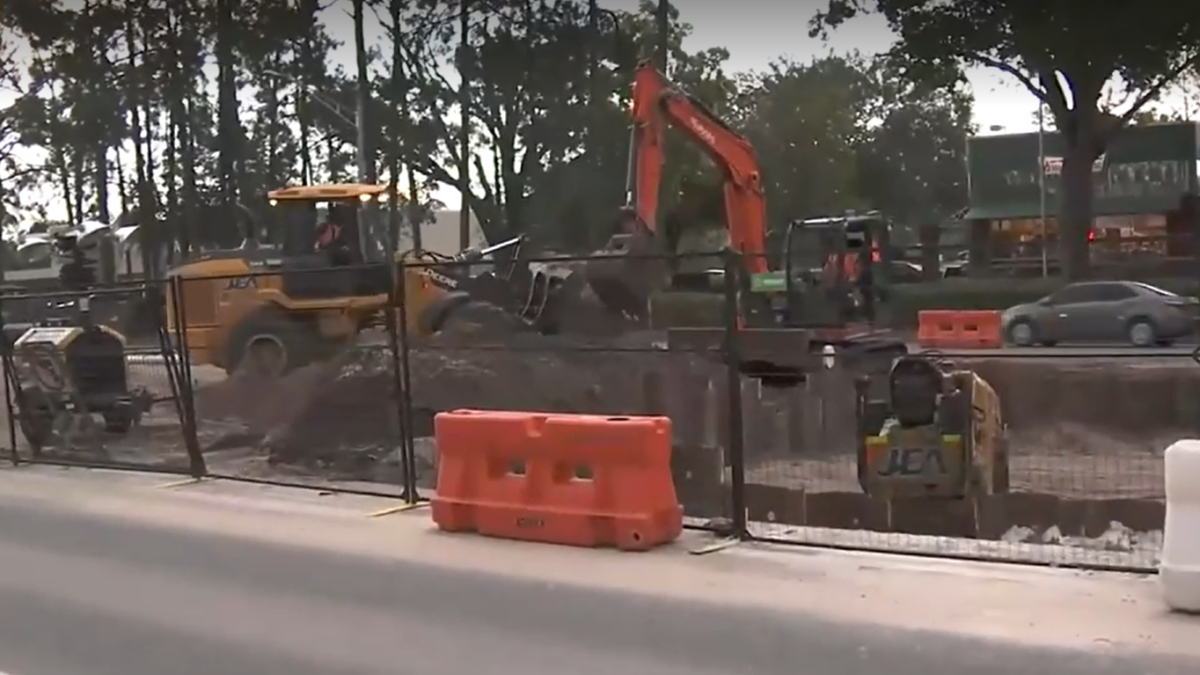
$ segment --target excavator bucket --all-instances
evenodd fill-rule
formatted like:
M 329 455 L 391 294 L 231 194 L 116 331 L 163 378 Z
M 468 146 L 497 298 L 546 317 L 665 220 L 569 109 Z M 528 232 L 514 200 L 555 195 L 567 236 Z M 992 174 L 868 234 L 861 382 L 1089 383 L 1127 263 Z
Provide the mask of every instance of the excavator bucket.
M 587 261 L 584 272 L 589 287 L 605 308 L 640 322 L 648 321 L 649 297 L 656 291 L 666 287 L 670 278 L 670 266 L 666 251 L 657 237 L 645 229 L 632 233 L 615 234 L 605 248 L 595 253 L 598 257 Z

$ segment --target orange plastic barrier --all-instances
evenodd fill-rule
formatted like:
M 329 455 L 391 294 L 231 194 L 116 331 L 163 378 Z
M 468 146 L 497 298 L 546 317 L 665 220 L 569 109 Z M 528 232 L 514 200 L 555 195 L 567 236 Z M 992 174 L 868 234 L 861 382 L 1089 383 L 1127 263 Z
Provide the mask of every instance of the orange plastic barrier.
M 623 550 L 646 550 L 676 540 L 682 532 L 682 509 L 679 505 L 670 469 L 672 426 L 666 417 L 615 417 L 498 411 L 458 410 L 435 415 L 435 433 L 439 456 L 436 496 L 431 503 L 434 522 L 444 531 L 465 531 L 513 539 L 583 546 L 614 546 Z M 591 472 L 588 480 L 575 477 L 581 467 Z
M 921 347 L 935 349 L 978 349 L 999 348 L 1003 346 L 1003 338 L 1001 328 L 1001 311 L 973 311 L 927 310 L 919 312 L 918 342 Z

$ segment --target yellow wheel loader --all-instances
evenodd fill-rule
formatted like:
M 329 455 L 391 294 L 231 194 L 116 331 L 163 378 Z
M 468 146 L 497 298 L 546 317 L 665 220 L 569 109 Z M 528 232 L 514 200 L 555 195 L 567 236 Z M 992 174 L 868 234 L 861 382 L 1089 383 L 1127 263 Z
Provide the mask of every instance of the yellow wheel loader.
M 489 259 L 501 249 L 519 248 L 520 238 L 487 249 L 466 251 L 450 257 L 409 252 L 393 256 L 386 251 L 386 224 L 377 204 L 389 200 L 386 185 L 338 184 L 283 188 L 269 193 L 278 246 L 259 246 L 251 224 L 242 248 L 211 253 L 173 269 L 172 296 L 167 304 L 170 328 L 183 327 L 193 364 L 218 366 L 230 373 L 246 367 L 264 374 L 278 375 L 331 356 L 353 343 L 362 330 L 383 325 L 392 287 L 404 275 L 405 330 L 411 335 L 428 335 L 448 330 L 496 334 L 537 330 L 547 303 L 535 312 L 519 301 L 527 287 L 538 287 L 538 280 L 517 274 L 503 277 L 494 270 L 475 276 L 464 263 Z M 429 263 L 446 262 L 440 270 Z

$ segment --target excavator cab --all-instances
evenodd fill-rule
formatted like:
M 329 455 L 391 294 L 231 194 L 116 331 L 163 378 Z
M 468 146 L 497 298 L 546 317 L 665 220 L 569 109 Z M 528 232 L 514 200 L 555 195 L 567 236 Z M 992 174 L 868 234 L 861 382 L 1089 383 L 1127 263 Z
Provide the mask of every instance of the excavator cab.
M 772 281 L 760 280 L 756 289 L 770 297 L 766 303 L 776 315 L 775 323 L 791 327 L 811 328 L 828 332 L 848 329 L 857 331 L 876 322 L 878 305 L 891 224 L 878 213 L 871 213 L 797 220 L 789 224 L 783 237 L 781 271 L 765 274 Z

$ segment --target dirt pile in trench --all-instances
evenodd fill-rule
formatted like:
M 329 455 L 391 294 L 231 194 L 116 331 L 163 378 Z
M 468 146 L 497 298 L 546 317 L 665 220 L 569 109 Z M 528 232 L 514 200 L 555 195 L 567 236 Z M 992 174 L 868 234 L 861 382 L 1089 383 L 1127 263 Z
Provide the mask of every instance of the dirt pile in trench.
M 610 414 L 669 413 L 676 422 L 676 441 L 688 445 L 723 445 L 722 412 L 707 399 L 723 400 L 722 365 L 702 355 L 649 351 L 661 337 L 654 334 L 633 334 L 614 340 L 583 341 L 530 335 L 495 348 L 446 338 L 425 342 L 409 351 L 415 436 L 431 435 L 433 414 L 457 408 L 503 409 Z M 330 363 L 311 366 L 274 382 L 242 374 L 196 392 L 202 444 L 210 449 L 251 447 L 267 454 L 272 462 L 341 470 L 342 475 L 375 476 L 373 467 L 395 463 L 400 434 L 393 365 L 386 349 L 359 349 Z M 1059 360 L 980 359 L 959 363 L 977 371 L 996 387 L 1004 403 L 1015 455 L 1153 455 L 1200 425 L 1200 369 L 1183 366 L 1125 363 L 1078 364 Z M 795 405 L 785 405 L 751 387 L 743 390 L 748 457 L 821 457 L 842 453 L 840 442 L 835 453 L 827 430 L 818 429 Z M 813 393 L 827 409 L 831 393 Z M 851 428 L 840 416 L 834 426 Z
M 1013 430 L 1048 429 L 1069 426 L 1084 427 L 1100 433 L 1137 437 L 1164 433 L 1169 430 L 1195 430 L 1200 424 L 1200 368 L 1171 364 L 1109 362 L 1096 364 L 1076 364 L 1046 360 L 985 359 L 962 364 L 976 371 L 993 385 L 1003 402 L 1007 422 Z
M 625 336 L 615 347 L 566 339 L 539 337 L 517 339 L 504 348 L 475 345 L 448 339 L 432 340 L 410 350 L 409 360 L 415 436 L 431 435 L 433 417 L 437 412 L 459 408 L 500 409 L 606 414 L 638 414 L 654 410 L 656 393 L 647 389 L 647 374 L 674 367 L 718 370 L 722 367 L 697 355 L 652 351 L 653 335 Z M 252 444 L 268 452 L 272 462 L 313 464 L 350 469 L 376 463 L 394 453 L 400 442 L 399 414 L 391 354 L 383 349 L 361 349 L 346 353 L 331 363 L 312 365 L 273 382 L 243 373 L 197 392 L 197 414 L 202 433 L 207 426 L 211 449 Z

